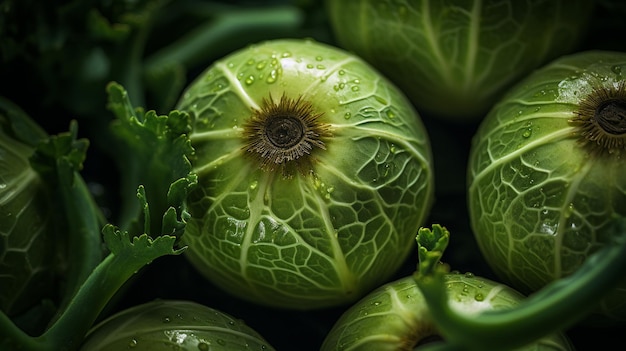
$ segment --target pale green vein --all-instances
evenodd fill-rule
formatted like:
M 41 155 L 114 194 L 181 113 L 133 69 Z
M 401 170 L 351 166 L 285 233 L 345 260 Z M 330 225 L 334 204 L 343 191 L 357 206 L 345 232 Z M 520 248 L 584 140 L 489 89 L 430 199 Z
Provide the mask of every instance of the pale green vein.
M 255 110 L 260 110 L 260 108 L 256 102 L 250 98 L 249 94 L 246 92 L 241 83 L 231 71 L 224 62 L 216 62 L 216 68 L 222 71 L 225 77 L 229 82 L 232 87 L 234 92 L 240 97 L 242 101 L 248 105 L 251 108 Z

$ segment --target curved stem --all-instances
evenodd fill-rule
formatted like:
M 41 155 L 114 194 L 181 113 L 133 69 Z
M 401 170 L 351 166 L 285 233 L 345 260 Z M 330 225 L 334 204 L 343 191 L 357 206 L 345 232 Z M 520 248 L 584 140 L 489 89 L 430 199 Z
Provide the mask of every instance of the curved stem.
M 144 67 L 145 74 L 150 75 L 156 74 L 164 68 L 173 65 L 182 65 L 186 67 L 202 62 L 208 57 L 218 57 L 234 49 L 248 45 L 251 41 L 251 36 L 256 37 L 270 36 L 274 32 L 287 34 L 303 22 L 303 15 L 297 8 L 281 6 L 281 7 L 242 9 L 230 11 L 225 11 L 216 17 L 209 20 L 170 45 L 163 48 L 146 59 Z
M 600 299 L 623 279 L 623 273 L 626 268 L 626 219 L 622 218 L 615 221 L 613 242 L 606 245 L 600 250 L 589 257 L 585 262 L 574 274 L 551 283 L 513 308 L 504 310 L 490 310 L 471 316 L 455 310 L 449 304 L 442 272 L 433 269 L 429 272 L 419 271 L 414 274 L 415 279 L 427 302 L 432 316 L 441 333 L 448 342 L 470 350 L 503 350 L 522 346 L 537 340 L 546 335 L 562 331 L 580 320 L 593 310 Z

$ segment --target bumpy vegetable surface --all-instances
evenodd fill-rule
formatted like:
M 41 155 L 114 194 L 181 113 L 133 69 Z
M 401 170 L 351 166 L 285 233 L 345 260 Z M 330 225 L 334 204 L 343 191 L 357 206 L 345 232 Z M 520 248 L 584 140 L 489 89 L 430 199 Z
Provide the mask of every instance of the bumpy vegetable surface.
M 363 298 L 344 313 L 330 331 L 322 346 L 321 351 L 342 350 L 412 350 L 417 346 L 437 341 L 441 334 L 429 315 L 428 306 L 412 277 L 406 277 L 380 287 Z M 479 314 L 483 311 L 514 308 L 525 296 L 504 285 L 470 274 L 449 273 L 445 278 L 450 303 L 454 309 L 466 314 Z M 524 350 L 572 350 L 569 341 L 560 334 L 553 334 L 522 348 Z
M 502 91 L 521 77 L 548 60 L 573 50 L 584 31 L 590 13 L 592 1 L 587 0 L 567 1 L 545 1 L 479 0 L 468 1 L 448 0 L 444 1 L 370 0 L 331 0 L 327 2 L 331 24 L 338 42 L 373 64 L 400 86 L 420 111 L 456 120 L 475 120 L 482 117 L 499 97 Z
M 416 232 L 429 210 L 433 194 L 433 181 L 429 140 L 418 115 L 400 91 L 364 61 L 341 50 L 309 40 L 276 40 L 253 45 L 230 55 L 212 65 L 188 88 L 177 107 L 192 115 L 193 130 L 190 137 L 197 156 L 191 161 L 198 176 L 198 186 L 188 198 L 187 209 L 191 214 L 183 239 L 189 246 L 187 256 L 200 271 L 221 287 L 243 298 L 264 304 L 289 308 L 308 309 L 336 305 L 355 300 L 393 274 L 412 249 Z
M 15 135 L 4 113 L 13 113 L 5 109 L 7 102 L 0 100 L 0 288 L 0 309 L 10 316 L 22 313 L 40 302 L 40 298 L 53 298 L 57 288 L 54 283 L 55 273 L 59 268 L 60 263 L 53 247 L 61 248 L 56 237 L 57 224 L 54 220 L 52 193 L 43 179 L 31 166 L 29 160 L 35 150 L 34 146 L 20 140 Z
M 556 279 L 574 273 L 589 255 L 609 241 L 608 235 L 613 215 L 626 215 L 626 164 L 623 159 L 626 154 L 626 87 L 623 72 L 626 68 L 626 54 L 611 52 L 584 52 L 557 59 L 517 84 L 500 103 L 494 107 L 480 127 L 472 145 L 469 168 L 469 204 L 472 227 L 481 249 L 490 265 L 502 279 L 525 292 L 533 291 Z M 615 320 L 626 320 L 626 278 L 621 287 L 605 299 L 601 313 Z
M 130 349 L 138 351 L 180 350 L 207 351 L 226 351 L 255 350 L 272 351 L 273 349 L 258 333 L 241 321 L 225 313 L 191 301 L 165 300 L 157 300 L 129 308 L 110 317 L 96 326 L 87 336 L 80 350 L 91 351 L 113 351 Z

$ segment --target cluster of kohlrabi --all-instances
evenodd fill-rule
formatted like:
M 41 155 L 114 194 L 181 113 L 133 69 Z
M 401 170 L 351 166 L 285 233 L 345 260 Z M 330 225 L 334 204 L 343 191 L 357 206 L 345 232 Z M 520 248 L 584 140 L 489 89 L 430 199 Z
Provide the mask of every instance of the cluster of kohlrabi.
M 324 338 L 321 350 L 574 350 L 564 331 L 580 322 L 610 324 L 626 320 L 624 293 L 626 258 L 626 188 L 623 158 L 626 154 L 626 55 L 618 52 L 592 51 L 569 55 L 585 33 L 594 1 L 561 1 L 364 1 L 332 0 L 325 7 L 337 46 L 310 39 L 279 39 L 245 42 L 207 64 L 202 44 L 226 41 L 266 20 L 291 27 L 300 14 L 269 10 L 269 17 L 243 12 L 231 18 L 225 8 L 197 4 L 198 11 L 218 9 L 212 31 L 200 31 L 162 49 L 142 63 L 134 56 L 123 73 L 127 89 L 112 81 L 105 85 L 110 115 L 105 135 L 115 157 L 122 200 L 114 218 L 106 217 L 81 174 L 91 141 L 78 138 L 78 123 L 72 122 L 67 133 L 50 135 L 14 103 L 0 99 L 0 350 L 146 350 L 173 349 L 214 350 L 274 349 L 259 333 L 217 307 L 176 299 L 157 300 L 107 315 L 107 309 L 137 271 L 163 255 L 180 255 L 211 285 L 240 302 L 257 305 L 269 314 L 279 310 L 302 311 L 342 308 L 342 313 Z M 440 224 L 424 229 L 435 201 L 436 159 L 422 114 L 452 123 L 460 121 L 480 124 L 469 150 L 469 164 L 457 170 L 467 174 L 467 194 L 470 225 L 483 257 L 503 283 L 469 273 L 460 274 L 442 262 L 444 251 L 453 238 Z M 143 109 L 143 83 L 160 109 L 174 107 L 167 115 Z M 111 40 L 119 35 L 141 40 L 143 35 L 115 26 L 99 34 Z M 413 275 L 391 280 L 416 250 L 418 261 Z M 187 84 L 185 70 L 198 61 L 203 63 Z M 137 24 L 157 20 L 147 15 L 135 18 Z

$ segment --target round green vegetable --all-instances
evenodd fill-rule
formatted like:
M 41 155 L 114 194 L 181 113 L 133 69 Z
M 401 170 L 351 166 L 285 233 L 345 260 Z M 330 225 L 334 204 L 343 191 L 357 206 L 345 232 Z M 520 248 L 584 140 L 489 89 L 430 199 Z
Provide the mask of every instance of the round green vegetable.
M 155 300 L 150 302 L 135 306 L 117 313 L 98 324 L 90 331 L 82 345 L 80 350 L 91 351 L 114 351 L 130 349 L 136 351 L 168 351 L 172 350 L 207 351 L 221 351 L 257 350 L 270 351 L 275 350 L 257 332 L 238 319 L 218 310 L 191 301 L 177 300 Z
M 551 281 L 575 272 L 585 259 L 608 241 L 609 226 L 614 215 L 626 215 L 626 104 L 626 81 L 622 72 L 626 70 L 626 53 L 588 51 L 563 57 L 538 70 L 517 84 L 491 111 L 481 125 L 473 140 L 468 172 L 471 225 L 479 245 L 487 261 L 502 280 L 524 292 L 536 291 Z M 626 278 L 623 285 L 605 299 L 599 313 L 614 320 L 626 321 Z
M 449 0 L 442 1 L 372 0 L 329 0 L 327 3 L 330 21 L 337 40 L 341 46 L 353 51 L 382 71 L 404 91 L 421 112 L 457 121 L 476 120 L 483 117 L 505 89 L 532 70 L 549 60 L 573 50 L 584 33 L 591 13 L 592 0 L 558 1 L 477 0 L 471 1 Z
M 33 146 L 20 140 L 13 132 L 9 119 L 5 118 L 4 109 L 6 101 L 1 100 L 0 110 L 0 309 L 11 317 L 22 313 L 40 302 L 41 298 L 53 298 L 56 292 L 55 273 L 59 268 L 59 261 L 54 248 L 58 248 L 56 234 L 56 223 L 53 219 L 53 201 L 48 186 L 36 171 L 30 165 L 29 158 L 35 150 Z
M 437 327 L 429 315 L 428 306 L 413 277 L 405 277 L 380 287 L 370 293 L 347 310 L 334 325 L 323 342 L 321 351 L 350 350 L 413 350 L 418 346 L 442 339 Z M 522 295 L 510 287 L 470 274 L 449 273 L 445 277 L 450 303 L 455 309 L 473 315 L 486 310 L 505 309 L 512 308 L 524 299 Z M 573 350 L 568 340 L 562 334 L 553 334 L 521 349 L 526 350 Z
M 285 39 L 259 43 L 236 52 L 213 64 L 193 82 L 184 94 L 177 108 L 190 113 L 194 123 L 190 138 L 196 154 L 192 162 L 199 184 L 187 199 L 187 209 L 191 215 L 182 239 L 190 247 L 185 253 L 196 268 L 217 285 L 242 298 L 266 305 L 298 309 L 314 309 L 352 302 L 390 277 L 401 265 L 413 247 L 416 232 L 429 210 L 434 195 L 430 144 L 419 116 L 402 93 L 374 69 L 356 56 L 330 46 L 309 40 Z

